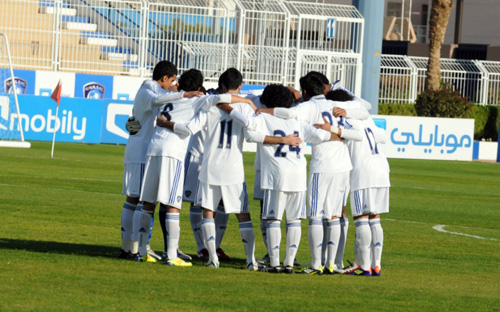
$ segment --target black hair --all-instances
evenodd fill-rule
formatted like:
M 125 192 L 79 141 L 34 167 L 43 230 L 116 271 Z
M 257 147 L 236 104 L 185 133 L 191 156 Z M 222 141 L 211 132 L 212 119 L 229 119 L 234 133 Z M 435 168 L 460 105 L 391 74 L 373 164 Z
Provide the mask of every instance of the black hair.
M 260 95 L 260 100 L 262 104 L 269 108 L 279 107 L 290 108 L 294 100 L 292 94 L 289 89 L 282 85 L 278 84 L 272 84 L 265 87 L 261 96 Z
M 196 91 L 200 89 L 203 85 L 204 77 L 203 79 L 203 75 L 200 70 L 194 69 L 190 69 L 186 71 L 185 71 L 180 77 L 178 81 L 178 88 L 179 90 L 188 91 Z
M 337 90 L 330 91 L 327 93 L 326 98 L 329 100 L 342 102 L 349 101 L 353 100 L 353 96 L 350 94 L 345 90 L 339 89 L 335 89 Z
M 205 87 L 203 86 L 201 86 L 199 90 L 201 92 L 204 94 L 207 94 L 207 91 Z
M 176 75 L 177 75 L 178 71 L 176 66 L 172 63 L 168 61 L 163 60 L 156 64 L 156 65 L 153 71 L 153 80 L 157 81 L 161 79 L 165 75 L 170 78 Z
M 241 75 L 240 71 L 235 68 L 229 68 L 224 73 L 223 72 L 219 78 L 217 91 L 219 94 L 226 93 L 230 90 L 234 90 L 236 89 L 242 84 L 243 80 L 242 73 Z
M 329 79 L 323 74 L 319 72 L 315 71 L 309 71 L 306 76 L 313 75 L 317 77 L 326 85 L 326 84 L 330 84 Z
M 305 91 L 307 96 L 310 97 L 323 94 L 324 87 L 324 83 L 317 76 L 313 75 L 307 75 L 305 76 L 300 78 L 300 86 L 303 92 Z

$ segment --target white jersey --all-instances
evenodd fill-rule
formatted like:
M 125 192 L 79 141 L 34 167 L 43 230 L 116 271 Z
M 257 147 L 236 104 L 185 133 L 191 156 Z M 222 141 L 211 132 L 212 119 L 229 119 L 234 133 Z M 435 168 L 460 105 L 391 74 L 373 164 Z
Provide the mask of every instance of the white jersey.
M 353 169 L 350 174 L 350 186 L 352 191 L 369 188 L 390 187 L 389 172 L 389 165 L 386 157 L 378 148 L 377 143 L 383 143 L 387 140 L 387 136 L 384 130 L 377 127 L 371 118 L 362 121 L 356 120 L 351 121 L 363 130 L 363 139 L 356 142 L 352 141 L 348 143 Z
M 259 144 L 260 150 L 261 186 L 262 189 L 276 190 L 286 192 L 294 192 L 305 191 L 307 188 L 307 161 L 301 149 L 302 146 L 286 146 L 282 144 L 271 145 L 269 144 Z M 248 119 L 248 130 L 254 130 L 270 136 L 280 136 L 284 137 L 291 134 L 296 134 L 305 141 L 313 143 L 320 143 L 330 140 L 330 133 L 326 131 L 317 129 L 313 127 L 305 122 L 294 119 L 283 119 L 267 114 L 261 114 Z
M 255 171 L 259 171 L 261 170 L 260 159 L 260 144 L 257 144 L 256 151 L 256 153 L 254 163 L 254 169 Z M 260 100 L 260 96 L 257 96 L 252 93 L 249 93 L 246 97 L 252 100 L 255 106 L 259 109 L 264 107 L 261 102 Z
M 159 99 L 174 101 L 182 98 L 182 93 L 167 93 L 155 80 L 145 80 L 138 91 L 134 101 L 133 110 L 133 114 L 135 118 L 141 125 L 141 129 L 137 134 L 129 136 L 124 155 L 124 163 L 146 163 L 146 154 L 150 140 L 154 132 L 155 118 L 156 117 L 153 113 L 153 107 L 157 105 L 162 105 L 156 101 Z
M 240 123 L 234 122 L 227 113 L 214 106 L 207 111 L 202 111 L 190 122 L 186 125 L 191 133 L 196 133 L 206 126 L 207 130 L 205 142 L 205 149 L 201 166 L 199 180 L 205 184 L 214 185 L 229 185 L 240 184 L 244 182 L 244 170 L 242 154 L 243 136 L 249 137 L 249 135 Z M 253 115 L 254 111 L 250 105 L 243 103 L 230 104 L 235 109 L 246 115 Z
M 204 144 L 206 136 L 206 129 L 203 129 L 190 137 L 188 148 L 189 153 L 195 157 L 200 158 L 203 156 L 204 150 Z
M 198 158 L 202 158 L 204 151 L 204 146 L 205 142 L 207 129 L 205 125 L 199 132 L 197 132 L 191 136 L 188 148 L 189 153 L 193 156 Z M 197 107 L 196 113 L 201 112 L 199 111 L 205 112 L 210 109 L 211 106 L 218 102 L 222 103 L 223 102 L 230 102 L 232 97 L 228 94 L 223 94 L 221 95 L 213 95 L 204 97 L 203 103 Z
M 310 164 L 310 173 L 325 173 L 346 172 L 352 169 L 351 161 L 347 147 L 344 141 L 330 141 L 317 144 L 312 143 L 312 156 Z M 349 138 L 351 131 L 355 132 L 359 134 L 359 130 L 353 127 L 342 117 L 332 117 L 332 113 L 333 107 L 343 102 L 335 102 L 327 100 L 323 95 L 318 95 L 311 98 L 309 101 L 303 102 L 287 110 L 294 114 L 291 116 L 311 124 L 324 124 L 323 116 L 329 121 L 333 128 L 339 125 L 344 127 L 342 137 Z M 275 114 L 278 115 L 279 108 L 275 108 Z
M 167 156 L 184 161 L 189 142 L 189 136 L 176 133 L 164 127 L 156 126 L 147 151 L 147 156 Z M 162 114 L 170 121 L 183 123 L 189 121 L 200 108 L 201 103 L 203 103 L 203 98 L 199 99 L 199 98 L 194 97 L 192 98 L 185 98 L 174 101 L 157 108 L 154 111 L 156 116 Z

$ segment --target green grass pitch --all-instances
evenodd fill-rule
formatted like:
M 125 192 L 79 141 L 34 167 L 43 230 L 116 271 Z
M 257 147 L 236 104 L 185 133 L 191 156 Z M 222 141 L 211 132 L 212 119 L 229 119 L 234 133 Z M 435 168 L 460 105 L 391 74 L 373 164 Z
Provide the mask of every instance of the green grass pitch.
M 217 270 L 204 268 L 202 262 L 194 259 L 192 268 L 173 268 L 158 264 L 138 263 L 116 259 L 120 244 L 120 212 L 125 197 L 121 195 L 123 146 L 56 143 L 55 159 L 50 159 L 50 142 L 33 142 L 30 149 L 0 149 L 0 311 L 306 311 L 500 311 L 500 283 L 500 164 L 472 162 L 428 161 L 391 159 L 391 213 L 382 217 L 385 238 L 382 277 L 275 275 L 244 270 L 244 250 L 240 240 L 236 218 L 231 216 L 222 246 L 234 259 Z M 181 250 L 192 255 L 196 250 L 189 223 L 188 208 L 181 212 Z M 261 257 L 265 252 L 258 225 L 258 202 L 250 201 L 256 240 L 256 257 Z M 303 221 L 302 239 L 297 257 L 302 263 L 310 260 L 307 238 L 307 222 Z M 253 153 L 245 153 L 245 161 L 250 197 L 253 185 Z M 151 245 L 156 251 L 162 251 L 161 230 L 157 217 Z M 354 224 L 351 219 L 345 259 L 353 260 Z M 280 255 L 284 256 L 284 236 Z

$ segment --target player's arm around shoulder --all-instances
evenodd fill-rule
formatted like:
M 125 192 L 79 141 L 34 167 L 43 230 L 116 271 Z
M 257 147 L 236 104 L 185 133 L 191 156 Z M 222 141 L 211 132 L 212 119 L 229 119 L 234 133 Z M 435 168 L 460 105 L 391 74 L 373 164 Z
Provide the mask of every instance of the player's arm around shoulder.
M 306 102 L 303 102 L 293 107 L 287 108 L 282 107 L 278 107 L 274 108 L 273 113 L 274 116 L 284 119 L 298 119 L 303 120 L 308 119 L 309 115 L 309 110 Z
M 326 117 L 324 117 L 324 124 L 314 124 L 312 127 L 309 123 L 301 122 L 304 129 L 303 134 L 304 132 L 304 139 L 308 142 L 315 144 L 323 142 L 332 141 L 341 141 L 343 140 L 338 132 L 338 126 L 332 126 L 328 121 Z
M 217 107 L 228 114 L 232 119 L 241 124 L 248 130 L 254 130 L 258 129 L 258 124 L 265 124 L 265 122 L 260 119 L 259 115 L 255 115 L 252 109 L 248 107 L 247 109 L 243 109 L 243 107 L 239 106 L 234 107 L 227 103 L 222 103 L 217 105 Z
M 336 117 L 344 117 L 350 119 L 366 120 L 370 116 L 369 112 L 363 105 L 356 101 L 348 101 L 346 102 L 334 102 L 335 104 L 333 108 L 333 115 Z

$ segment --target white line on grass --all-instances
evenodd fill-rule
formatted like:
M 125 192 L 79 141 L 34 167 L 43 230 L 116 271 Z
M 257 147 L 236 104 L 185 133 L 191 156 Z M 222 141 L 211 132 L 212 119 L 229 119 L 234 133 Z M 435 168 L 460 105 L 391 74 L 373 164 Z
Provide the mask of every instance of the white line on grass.
M 479 239 L 483 239 L 497 241 L 499 240 L 494 238 L 489 238 L 480 236 L 467 234 L 458 232 L 453 232 L 445 230 L 444 227 L 450 225 L 436 225 L 432 227 L 434 228 L 433 229 L 438 231 L 441 232 L 451 234 L 462 236 Z M 429 225 L 429 223 L 420 222 L 416 221 L 403 220 L 399 220 L 387 218 L 384 218 L 384 220 L 401 222 L 410 223 L 416 224 Z M 468 229 L 474 229 L 485 230 L 484 228 L 480 228 L 466 227 L 460 226 L 460 227 Z
M 468 237 L 473 238 L 482 239 L 498 241 L 494 238 L 489 238 L 480 236 L 467 234 L 458 232 L 453 232 L 445 230 L 444 227 L 448 225 L 436 225 L 432 227 L 434 228 L 433 229 L 438 231 L 441 232 L 451 234 Z

